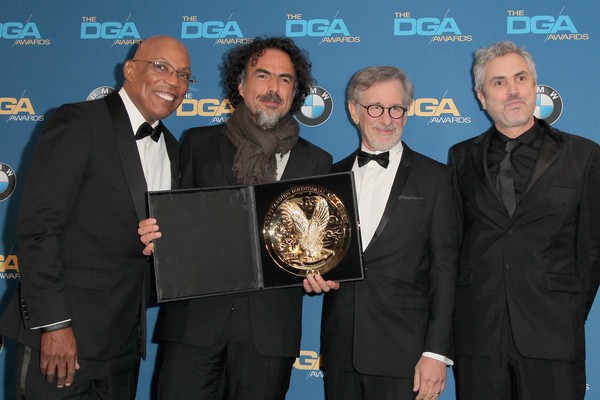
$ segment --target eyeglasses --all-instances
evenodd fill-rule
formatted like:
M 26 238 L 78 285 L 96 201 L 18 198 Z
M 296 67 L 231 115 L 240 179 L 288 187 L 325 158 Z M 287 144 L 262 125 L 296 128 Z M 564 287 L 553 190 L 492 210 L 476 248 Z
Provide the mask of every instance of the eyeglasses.
M 177 77 L 180 81 L 187 83 L 196 83 L 196 77 L 192 75 L 188 72 L 182 71 L 178 71 L 171 65 L 163 61 L 152 61 L 137 59 L 133 59 L 132 62 L 145 62 L 151 64 L 156 72 L 162 75 L 171 75 L 175 72 Z
M 389 107 L 384 107 L 380 105 L 370 105 L 366 106 L 361 104 L 358 104 L 367 110 L 368 115 L 373 118 L 377 118 L 381 117 L 387 108 L 389 114 L 392 119 L 398 119 L 402 118 L 405 114 L 408 109 L 398 105 Z

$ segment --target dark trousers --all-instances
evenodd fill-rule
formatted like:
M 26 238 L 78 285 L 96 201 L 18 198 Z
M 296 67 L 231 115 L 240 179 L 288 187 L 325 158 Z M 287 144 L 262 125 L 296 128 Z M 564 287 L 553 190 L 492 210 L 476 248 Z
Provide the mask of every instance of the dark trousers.
M 139 342 L 139 326 L 135 326 L 126 345 L 118 356 L 109 360 L 92 360 L 79 358 L 80 369 L 76 372 L 73 384 L 69 387 L 57 388 L 55 383 L 49 383 L 40 371 L 40 366 L 39 350 L 23 345 L 17 345 L 17 400 L 54 400 L 65 399 L 124 400 L 135 400 L 140 363 Z
M 498 349 L 489 357 L 463 356 L 457 355 L 454 370 L 458 400 L 558 400 L 582 400 L 585 395 L 586 384 L 585 380 L 585 362 L 568 362 L 526 358 L 520 355 L 514 344 L 508 321 L 508 316 L 504 316 L 504 333 Z
M 325 373 L 325 388 L 327 400 L 407 400 L 414 399 L 417 393 L 413 392 L 413 379 L 406 379 L 374 376 L 366 375 L 350 371 L 333 371 L 327 370 Z
M 242 400 L 283 400 L 288 389 L 294 357 L 270 357 L 259 354 L 254 347 L 251 331 L 247 295 L 239 295 L 236 300 L 227 326 L 217 343 L 206 347 L 201 347 L 173 342 L 164 342 L 161 349 L 162 363 L 159 374 L 158 397 L 163 400 L 213 400 L 217 399 Z M 220 394 L 224 390 L 224 395 Z

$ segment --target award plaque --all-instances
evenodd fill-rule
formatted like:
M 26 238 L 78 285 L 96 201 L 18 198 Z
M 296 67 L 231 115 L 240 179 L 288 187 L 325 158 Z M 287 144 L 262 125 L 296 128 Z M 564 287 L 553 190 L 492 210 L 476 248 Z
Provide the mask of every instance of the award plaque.
M 349 217 L 344 204 L 335 194 L 322 187 L 309 185 L 302 185 L 293 187 L 280 194 L 270 207 L 265 219 L 262 233 L 269 253 L 276 265 L 288 272 L 295 275 L 302 276 L 313 273 L 323 274 L 334 268 L 343 258 L 347 252 L 350 244 L 351 232 Z
M 350 172 L 276 182 L 261 185 L 148 192 L 149 216 L 157 219 L 162 236 L 156 240 L 153 257 L 157 296 L 159 302 L 247 291 L 299 286 L 306 275 L 319 273 L 326 279 L 345 281 L 363 279 L 362 254 L 353 178 Z

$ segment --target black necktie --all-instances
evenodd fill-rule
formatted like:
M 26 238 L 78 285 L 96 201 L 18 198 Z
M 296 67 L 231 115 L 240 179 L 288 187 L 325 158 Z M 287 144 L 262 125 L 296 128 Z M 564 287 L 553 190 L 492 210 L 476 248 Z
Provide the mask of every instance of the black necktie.
M 512 153 L 519 144 L 519 142 L 515 140 L 506 142 L 505 153 L 504 157 L 499 163 L 496 182 L 496 187 L 501 198 L 510 216 L 512 216 L 516 205 L 516 200 L 514 186 L 513 172 L 511 158 Z
M 362 151 L 358 151 L 358 156 L 357 154 L 359 168 L 365 165 L 371 161 L 376 161 L 382 168 L 387 168 L 389 161 L 389 151 L 377 154 L 368 153 L 361 150 Z
M 145 122 L 138 128 L 135 136 L 136 140 L 140 140 L 148 136 L 149 136 L 157 143 L 159 139 L 162 131 L 162 122 L 160 122 L 154 130 L 149 123 Z

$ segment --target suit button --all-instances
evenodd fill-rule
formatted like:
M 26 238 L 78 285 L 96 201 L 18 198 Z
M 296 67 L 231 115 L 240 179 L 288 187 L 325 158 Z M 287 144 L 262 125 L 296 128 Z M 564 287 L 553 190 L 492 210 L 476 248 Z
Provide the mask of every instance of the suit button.
M 505 269 L 508 270 L 510 270 L 510 264 L 508 263 L 505 264 Z
M 511 236 L 513 235 L 513 230 L 511 229 L 508 230 L 508 235 Z

